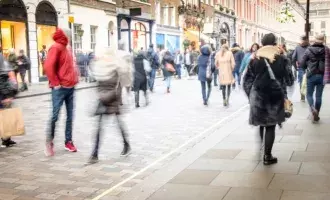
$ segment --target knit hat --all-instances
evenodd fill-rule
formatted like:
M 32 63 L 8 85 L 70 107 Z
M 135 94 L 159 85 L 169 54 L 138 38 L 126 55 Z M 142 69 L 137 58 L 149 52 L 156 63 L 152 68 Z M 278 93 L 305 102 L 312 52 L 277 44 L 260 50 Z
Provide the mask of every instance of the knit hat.
M 276 45 L 276 38 L 274 34 L 272 33 L 268 33 L 270 34 L 265 34 L 264 37 L 263 37 L 261 42 L 263 46 L 272 45 L 272 46 Z
M 234 43 L 232 46 L 232 48 L 239 47 L 239 44 L 238 43 Z
M 315 42 L 318 43 L 324 43 L 325 39 L 325 35 L 323 34 L 319 34 L 315 36 Z

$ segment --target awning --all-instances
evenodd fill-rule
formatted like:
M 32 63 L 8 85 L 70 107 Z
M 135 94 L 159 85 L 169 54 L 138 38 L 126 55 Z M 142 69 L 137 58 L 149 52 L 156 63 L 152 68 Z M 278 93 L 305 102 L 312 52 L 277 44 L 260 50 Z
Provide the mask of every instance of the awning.
M 213 39 L 209 36 L 205 34 L 201 33 L 198 32 L 200 31 L 191 30 L 187 30 L 186 32 L 185 30 L 185 36 L 188 40 L 193 41 L 195 41 L 198 46 L 199 44 L 199 33 L 201 39 L 203 39 L 205 43 L 210 43 L 214 44 L 216 43 L 215 39 Z

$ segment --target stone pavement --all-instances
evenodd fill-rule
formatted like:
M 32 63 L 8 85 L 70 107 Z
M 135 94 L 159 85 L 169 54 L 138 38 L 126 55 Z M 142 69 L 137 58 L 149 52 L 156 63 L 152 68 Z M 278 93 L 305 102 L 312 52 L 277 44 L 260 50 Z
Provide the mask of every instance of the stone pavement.
M 165 94 L 165 85 L 161 80 L 157 80 L 156 92 L 150 96 L 151 102 L 150 106 L 137 109 L 127 107 L 128 112 L 123 116 L 126 122 L 132 146 L 132 154 L 127 157 L 119 157 L 122 146 L 116 123 L 110 118 L 105 124 L 103 140 L 101 147 L 100 163 L 94 165 L 86 166 L 86 162 L 91 152 L 92 139 L 96 129 L 97 120 L 92 114 L 96 106 L 96 96 L 95 89 L 89 89 L 77 91 L 76 100 L 74 134 L 74 141 L 79 151 L 75 153 L 64 152 L 64 124 L 65 120 L 63 111 L 58 124 L 58 130 L 55 142 L 56 156 L 49 159 L 43 155 L 46 127 L 49 118 L 51 104 L 49 95 L 38 96 L 29 98 L 17 99 L 16 104 L 21 107 L 24 113 L 26 128 L 26 136 L 13 138 L 19 143 L 16 147 L 0 149 L 0 199 L 10 200 L 55 199 L 68 199 L 73 200 L 92 199 L 153 163 L 158 159 L 172 151 L 189 139 L 194 137 L 245 105 L 247 101 L 243 94 L 239 92 L 233 92 L 232 99 L 232 106 L 224 109 L 221 102 L 221 92 L 214 89 L 209 107 L 202 106 L 200 83 L 195 80 L 189 80 L 173 81 L 172 94 Z M 118 198 L 131 190 L 136 185 L 142 182 L 152 174 L 188 149 L 193 148 L 194 144 L 189 144 L 180 152 L 176 152 L 167 157 L 123 184 L 110 194 L 112 198 Z M 127 99 L 132 102 L 132 97 Z
M 273 154 L 279 158 L 279 163 L 272 166 L 263 166 L 260 155 L 260 144 L 256 128 L 247 125 L 248 109 L 235 113 L 215 130 L 201 141 L 195 143 L 194 147 L 189 149 L 157 171 L 126 193 L 117 198 L 110 197 L 115 190 L 109 191 L 110 195 L 104 193 L 104 197 L 99 199 L 143 200 L 248 200 L 330 200 L 330 137 L 329 133 L 330 127 L 330 109 L 329 104 L 330 90 L 326 87 L 324 99 L 324 104 L 321 115 L 321 122 L 313 125 L 308 118 L 307 104 L 298 102 L 297 94 L 293 94 L 294 106 L 294 116 L 284 124 L 283 129 L 277 129 L 276 141 Z

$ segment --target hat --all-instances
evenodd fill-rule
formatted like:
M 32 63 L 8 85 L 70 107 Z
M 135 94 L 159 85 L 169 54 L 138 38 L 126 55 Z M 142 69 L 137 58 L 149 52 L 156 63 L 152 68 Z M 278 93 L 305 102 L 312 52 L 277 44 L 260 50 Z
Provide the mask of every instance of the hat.
M 239 44 L 238 43 L 234 43 L 232 46 L 232 48 L 239 47 Z
M 315 38 L 315 42 L 318 43 L 324 43 L 325 39 L 325 35 L 323 34 L 318 34 L 320 35 L 316 35 Z
M 263 46 L 272 45 L 272 46 L 276 45 L 276 38 L 274 34 L 272 33 L 268 33 L 270 34 L 265 34 L 264 37 L 263 37 L 261 42 Z

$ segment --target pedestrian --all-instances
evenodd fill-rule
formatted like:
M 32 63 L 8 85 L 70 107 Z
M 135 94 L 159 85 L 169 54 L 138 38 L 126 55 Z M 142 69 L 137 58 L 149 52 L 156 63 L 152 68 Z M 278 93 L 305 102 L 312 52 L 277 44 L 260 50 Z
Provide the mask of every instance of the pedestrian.
M 12 65 L 5 61 L 2 54 L 0 54 L 0 109 L 4 109 L 10 107 L 14 99 L 18 92 L 18 86 L 14 70 L 12 66 Z M 16 143 L 16 142 L 11 139 L 11 137 L 7 138 L 1 138 L 2 142 L 2 146 L 7 147 L 11 147 L 17 144 Z
M 144 52 L 140 51 L 136 57 L 134 59 L 134 83 L 133 88 L 135 95 L 135 107 L 138 108 L 140 107 L 139 98 L 140 95 L 139 94 L 140 90 L 142 90 L 144 94 L 146 102 L 146 105 L 148 105 L 149 101 L 148 103 L 147 84 L 147 75 L 144 66 L 144 61 L 146 58 L 144 54 Z
M 92 71 L 97 82 L 97 89 L 99 97 L 98 104 L 95 114 L 99 116 L 98 121 L 98 127 L 97 132 L 95 136 L 95 141 L 93 150 L 90 158 L 89 163 L 92 164 L 98 161 L 99 150 L 100 142 L 102 131 L 103 117 L 106 115 L 115 115 L 118 125 L 119 129 L 120 129 L 124 147 L 121 153 L 122 156 L 126 156 L 130 151 L 130 145 L 127 137 L 127 132 L 124 125 L 120 110 L 121 92 L 117 91 L 121 81 L 125 85 L 131 85 L 130 81 L 132 80 L 132 76 L 130 66 L 126 59 L 127 57 L 123 54 L 122 50 L 118 51 L 108 48 L 106 48 L 99 58 L 93 63 Z M 123 44 L 121 41 L 119 47 L 122 49 Z
M 163 58 L 162 63 L 163 69 L 164 67 L 164 76 L 166 79 L 166 89 L 167 87 L 166 93 L 170 93 L 171 86 L 171 82 L 172 76 L 173 76 L 175 72 L 175 68 L 174 59 L 172 55 L 169 51 L 166 51 Z
M 250 61 L 250 60 L 254 58 L 256 52 L 260 47 L 258 43 L 254 43 L 251 47 L 249 51 L 246 53 L 245 54 L 242 62 L 240 67 L 239 74 L 242 75 L 245 70 L 246 70 L 248 65 L 249 65 Z
M 28 87 L 25 79 L 26 75 L 26 71 L 29 70 L 30 70 L 31 63 L 28 57 L 24 54 L 24 50 L 20 50 L 19 52 L 19 56 L 17 58 L 17 63 L 20 75 L 22 82 L 22 87 L 20 89 L 21 92 L 28 90 Z
M 304 73 L 305 75 L 305 69 L 301 68 L 303 56 L 305 55 L 305 52 L 309 46 L 308 38 L 306 36 L 302 36 L 301 38 L 301 42 L 300 43 L 295 49 L 292 56 L 292 63 L 298 73 L 298 82 L 301 89 Z M 301 101 L 304 102 L 305 102 L 305 95 L 301 93 Z
M 239 86 L 240 84 L 240 75 L 239 73 L 240 67 L 244 57 L 244 53 L 240 47 L 239 44 L 235 43 L 234 43 L 231 50 L 234 56 L 235 62 L 235 67 L 233 73 L 235 80 L 237 80 L 238 84 Z M 235 85 L 237 84 L 233 84 L 233 88 L 235 88 Z
M 320 119 L 319 115 L 322 103 L 322 98 L 324 86 L 324 78 L 325 68 L 327 68 L 330 66 L 326 66 L 325 60 L 326 52 L 328 48 L 324 45 L 325 37 L 324 33 L 319 35 L 315 36 L 315 40 L 314 44 L 307 48 L 300 64 L 302 69 L 306 70 L 307 84 L 307 100 L 310 107 L 311 112 L 313 116 L 313 122 L 318 122 Z M 314 98 L 314 91 L 315 93 L 315 101 Z
M 47 45 L 42 45 L 42 48 L 39 53 L 39 60 L 42 67 L 43 68 L 44 68 L 44 64 L 47 57 L 48 51 L 47 53 L 46 46 Z
M 154 85 L 155 81 L 156 73 L 160 66 L 160 63 L 158 55 L 154 50 L 153 48 L 154 48 L 153 44 L 151 44 L 147 52 L 147 59 L 150 63 L 150 65 L 152 69 L 149 75 L 149 79 L 148 83 L 150 91 L 153 92 L 154 90 Z
M 276 45 L 276 38 L 274 34 L 270 33 L 265 35 L 262 40 L 263 47 L 258 50 L 255 57 L 248 68 L 244 78 L 243 87 L 249 99 L 250 107 L 250 113 L 249 124 L 256 126 L 260 126 L 259 134 L 260 134 L 261 141 L 265 140 L 265 144 L 263 161 L 264 165 L 269 165 L 277 163 L 277 158 L 272 156 L 272 149 L 275 138 L 275 128 L 277 124 L 282 124 L 285 120 L 285 111 L 284 107 L 285 97 L 287 99 L 286 84 L 288 76 L 286 68 L 287 64 L 287 59 L 282 55 L 280 55 L 279 49 Z
M 48 156 L 54 156 L 54 142 L 53 142 L 55 135 L 56 123 L 58 119 L 59 113 L 64 102 L 66 106 L 67 115 L 65 133 L 65 149 L 71 152 L 76 152 L 77 150 L 72 140 L 72 130 L 74 101 L 75 87 L 78 82 L 78 69 L 75 67 L 72 53 L 71 48 L 69 45 L 71 37 L 69 38 L 71 34 L 70 30 L 63 30 L 58 28 L 54 34 L 52 39 L 56 42 L 49 48 L 48 56 L 45 62 L 45 71 L 49 81 L 49 85 L 51 89 L 52 103 L 52 115 L 47 135 L 46 144 L 46 149 L 45 154 Z
M 193 63 L 193 56 L 190 49 L 188 48 L 187 47 L 184 57 L 184 64 L 186 69 L 188 73 L 189 78 L 191 76 L 191 72 Z
M 17 57 L 15 51 L 16 50 L 12 48 L 10 49 L 9 50 L 8 61 L 15 73 L 15 75 L 17 80 L 17 76 L 19 72 L 18 64 L 17 63 Z
M 198 69 L 199 67 L 198 74 L 198 79 L 201 83 L 202 91 L 203 103 L 204 105 L 208 105 L 208 101 L 211 93 L 212 85 L 211 87 L 212 81 L 212 71 L 213 73 L 215 68 L 212 66 L 211 59 L 211 53 L 212 51 L 210 46 L 209 45 L 205 45 L 201 47 L 201 54 L 198 58 Z M 208 69 L 208 67 L 211 67 L 211 69 Z M 206 86 L 207 88 L 207 93 L 206 90 Z
M 216 88 L 218 85 L 218 77 L 219 71 L 220 70 L 216 69 L 215 62 L 216 51 L 213 46 L 212 48 L 211 46 L 212 52 L 210 56 L 211 56 L 211 65 L 212 69 L 214 69 L 213 73 L 213 77 L 214 85 Z
M 181 55 L 180 50 L 177 50 L 176 54 L 175 59 L 176 72 L 178 79 L 181 79 L 181 69 L 183 62 L 184 59 L 183 58 L 182 53 Z
M 231 85 L 235 83 L 235 79 L 234 76 L 233 71 L 235 68 L 235 60 L 233 54 L 229 49 L 228 45 L 224 44 L 223 46 L 222 44 L 220 51 L 217 53 L 216 58 L 216 66 L 219 71 L 219 81 L 222 91 L 223 100 L 223 104 L 225 107 L 229 105 L 229 101 L 231 90 Z

